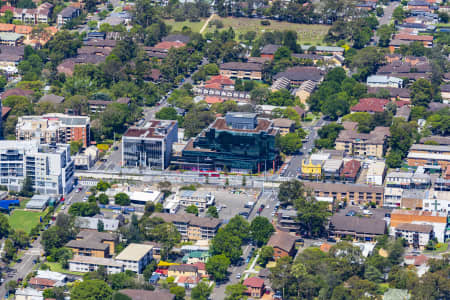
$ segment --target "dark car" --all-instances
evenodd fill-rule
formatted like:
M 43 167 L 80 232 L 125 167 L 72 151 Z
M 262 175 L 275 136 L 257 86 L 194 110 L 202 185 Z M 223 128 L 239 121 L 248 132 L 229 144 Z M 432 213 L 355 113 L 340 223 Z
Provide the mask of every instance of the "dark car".
M 245 218 L 248 218 L 249 217 L 249 213 L 247 212 L 240 212 L 239 215 Z
M 326 240 L 329 242 L 331 242 L 335 243 L 336 241 L 337 240 L 332 237 L 330 237 Z

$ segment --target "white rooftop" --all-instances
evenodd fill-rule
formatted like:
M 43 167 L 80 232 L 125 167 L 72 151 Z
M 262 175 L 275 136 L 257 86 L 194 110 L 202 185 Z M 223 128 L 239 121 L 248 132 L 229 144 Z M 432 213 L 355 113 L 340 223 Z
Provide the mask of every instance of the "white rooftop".
M 153 247 L 152 245 L 141 244 L 137 244 L 133 243 L 129 245 L 116 257 L 116 260 L 138 261 L 143 257 L 150 251 L 154 248 Z

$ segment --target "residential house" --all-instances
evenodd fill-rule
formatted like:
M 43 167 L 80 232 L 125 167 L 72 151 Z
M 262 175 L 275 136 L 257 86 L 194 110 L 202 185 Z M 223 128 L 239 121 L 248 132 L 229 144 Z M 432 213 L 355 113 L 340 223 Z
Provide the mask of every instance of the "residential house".
M 260 56 L 265 58 L 274 59 L 274 55 L 276 52 L 281 46 L 282 45 L 269 44 L 267 45 L 265 45 L 261 50 L 261 54 Z
M 367 78 L 366 82 L 369 87 L 385 87 L 402 88 L 403 86 L 403 81 L 401 78 L 382 75 L 372 75 Z
M 76 239 L 68 242 L 64 247 L 70 248 L 74 253 L 74 255 L 86 256 L 90 256 L 103 258 L 107 258 L 111 256 L 115 253 L 115 246 L 116 238 L 113 234 L 104 232 L 100 232 L 88 230 L 82 230 L 77 234 Z
M 0 45 L 15 46 L 17 47 L 18 46 L 22 45 L 24 41 L 24 35 L 11 32 L 0 32 Z
M 176 278 L 180 276 L 193 277 L 198 277 L 199 273 L 198 272 L 198 267 L 193 265 L 183 264 L 181 265 L 173 265 L 169 266 L 168 271 L 168 277 L 172 277 Z
M 41 291 L 28 287 L 24 288 L 22 288 L 16 289 L 14 297 L 16 297 L 13 299 L 20 300 L 44 300 L 43 293 L 43 291 Z
M 263 297 L 265 284 L 264 283 L 264 279 L 257 277 L 249 277 L 243 281 L 243 286 L 247 287 L 247 291 L 245 293 L 249 296 L 253 298 L 259 298 Z
M 413 42 L 417 41 L 422 42 L 425 47 L 428 48 L 432 48 L 433 46 L 433 36 L 429 35 L 424 35 L 402 34 L 395 34 L 392 39 L 391 43 L 390 41 L 389 49 L 392 54 L 396 50 L 394 49 L 399 49 L 402 44 L 406 44 L 407 45 Z
M 445 212 L 449 213 L 450 211 L 450 191 L 446 190 L 434 190 L 436 191 L 431 191 L 425 195 L 427 196 L 423 198 L 423 210 L 428 211 L 434 211 Z
M 293 133 L 295 130 L 295 121 L 285 118 L 277 118 L 272 120 L 273 122 L 273 126 L 279 128 L 280 132 L 280 135 L 284 136 L 285 135 L 289 133 Z
M 290 84 L 299 86 L 303 83 L 307 81 L 313 81 L 317 83 L 321 82 L 324 77 L 323 71 L 315 67 L 295 66 L 297 67 L 291 67 L 282 72 L 278 73 L 272 78 L 276 80 L 283 77 L 289 80 Z
M 18 68 L 17 67 L 21 60 L 23 60 L 24 54 L 24 46 L 15 47 L 15 46 L 0 45 L 0 70 L 2 70 L 9 74 L 14 74 L 18 72 Z
M 409 102 L 411 101 L 411 93 L 409 89 L 405 88 L 384 87 L 368 87 L 367 93 L 372 94 L 377 94 L 380 90 L 384 90 L 388 92 L 389 92 L 390 98 L 391 101 L 399 100 Z
M 164 41 L 157 43 L 154 47 L 154 48 L 163 50 L 168 51 L 172 48 L 180 48 L 186 46 L 186 44 L 182 42 L 176 41 Z
M 80 9 L 72 6 L 68 6 L 61 11 L 59 13 L 57 16 L 57 24 L 58 26 L 62 26 L 71 21 L 75 18 L 79 16 L 81 13 Z
M 444 103 L 450 104 L 450 84 L 440 85 L 441 95 Z
M 309 53 L 318 54 L 324 54 L 343 55 L 345 50 L 343 47 L 327 46 L 317 46 L 305 45 L 301 45 L 301 49 L 302 49 L 304 53 L 311 54 Z
M 231 62 L 227 62 L 229 63 L 224 63 L 220 65 L 220 75 L 225 76 L 231 78 L 236 78 L 252 80 L 262 80 L 262 75 L 263 67 L 261 64 L 253 63 Z
M 294 257 L 296 251 L 295 246 L 295 245 L 297 238 L 294 236 L 288 233 L 284 232 L 275 232 L 270 238 L 267 244 L 269 246 L 273 247 L 274 251 L 274 253 L 273 258 L 276 260 L 282 257 L 289 256 Z
M 369 113 L 382 112 L 385 110 L 385 107 L 390 101 L 386 99 L 372 98 L 363 98 L 359 100 L 359 103 L 350 108 L 352 113 L 357 112 L 365 112 Z
M 310 96 L 313 92 L 317 86 L 317 82 L 310 80 L 308 80 L 304 82 L 298 88 L 294 89 L 293 94 L 300 99 L 301 103 L 306 104 L 306 101 Z

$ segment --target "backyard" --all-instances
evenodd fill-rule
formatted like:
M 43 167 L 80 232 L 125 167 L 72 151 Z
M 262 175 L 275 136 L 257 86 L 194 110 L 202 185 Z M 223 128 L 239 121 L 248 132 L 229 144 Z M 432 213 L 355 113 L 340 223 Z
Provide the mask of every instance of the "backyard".
M 249 31 L 254 31 L 260 34 L 266 31 L 272 31 L 276 30 L 280 31 L 287 30 L 293 30 L 297 32 L 298 36 L 298 40 L 300 44 L 305 44 L 318 45 L 322 44 L 323 38 L 328 33 L 329 26 L 316 24 L 300 24 L 270 20 L 270 26 L 263 26 L 260 19 L 240 18 L 232 18 L 234 17 L 223 18 L 218 16 L 214 16 L 213 20 L 219 20 L 224 24 L 222 30 L 232 27 L 236 34 L 237 39 L 241 35 Z M 176 22 L 173 20 L 165 20 L 166 24 L 171 25 L 173 31 L 181 31 L 184 26 L 190 27 L 193 32 L 199 32 L 206 20 L 204 18 L 199 22 L 192 22 L 188 21 L 180 22 Z M 216 28 L 213 26 L 207 26 L 205 32 L 214 32 Z
M 8 219 L 9 219 L 9 223 L 14 230 L 21 229 L 28 233 L 30 232 L 33 227 L 37 225 L 40 221 L 40 217 L 45 215 L 46 211 L 39 212 L 33 211 L 28 211 L 20 209 L 14 209 Z

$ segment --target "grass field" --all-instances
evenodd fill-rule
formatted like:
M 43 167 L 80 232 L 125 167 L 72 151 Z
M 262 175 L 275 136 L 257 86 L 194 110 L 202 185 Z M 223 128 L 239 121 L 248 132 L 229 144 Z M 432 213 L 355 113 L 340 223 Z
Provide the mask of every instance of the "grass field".
M 60 263 L 56 262 L 45 262 L 45 264 L 49 266 L 51 271 L 68 274 L 77 275 L 81 276 L 85 273 L 77 272 L 73 272 L 66 269 L 63 269 Z
M 183 27 L 186 26 L 191 28 L 192 32 L 199 32 L 206 20 L 207 19 L 203 19 L 199 22 L 192 22 L 188 21 L 180 22 L 175 22 L 175 20 L 171 19 L 167 20 L 164 20 L 164 22 L 172 27 L 172 31 L 182 31 Z
M 220 20 L 224 23 L 224 28 L 232 27 L 235 32 L 237 37 L 249 31 L 254 31 L 260 34 L 266 31 L 274 31 L 293 30 L 297 32 L 299 43 L 303 44 L 307 43 L 316 45 L 321 44 L 324 37 L 327 34 L 329 26 L 316 24 L 312 25 L 304 24 L 298 24 L 286 22 L 282 22 L 270 20 L 270 26 L 261 26 L 261 19 L 237 18 L 222 18 L 217 16 L 212 19 L 215 20 Z M 206 28 L 206 32 L 215 30 L 214 26 Z
M 267 31 L 274 31 L 293 30 L 297 32 L 299 40 L 299 43 L 304 44 L 318 45 L 323 44 L 323 37 L 328 33 L 329 26 L 316 24 L 311 25 L 307 24 L 298 24 L 286 22 L 282 22 L 270 20 L 270 26 L 261 26 L 261 19 L 239 18 L 234 18 L 232 17 L 224 18 L 216 16 L 212 20 L 221 20 L 224 26 L 222 30 L 232 27 L 236 34 L 236 38 L 249 31 L 254 31 L 260 34 Z M 181 22 L 176 22 L 173 20 L 165 20 L 166 24 L 171 25 L 173 31 L 181 31 L 184 26 L 190 27 L 193 32 L 199 32 L 206 20 L 204 18 L 199 22 L 191 22 L 187 21 Z M 204 32 L 214 32 L 216 26 L 208 26 Z
M 27 211 L 19 209 L 15 209 L 9 217 L 9 222 L 12 228 L 16 230 L 18 229 L 22 229 L 26 232 L 29 233 L 34 226 L 39 223 L 40 219 L 40 216 L 44 216 L 45 215 L 45 211 L 41 212 Z

